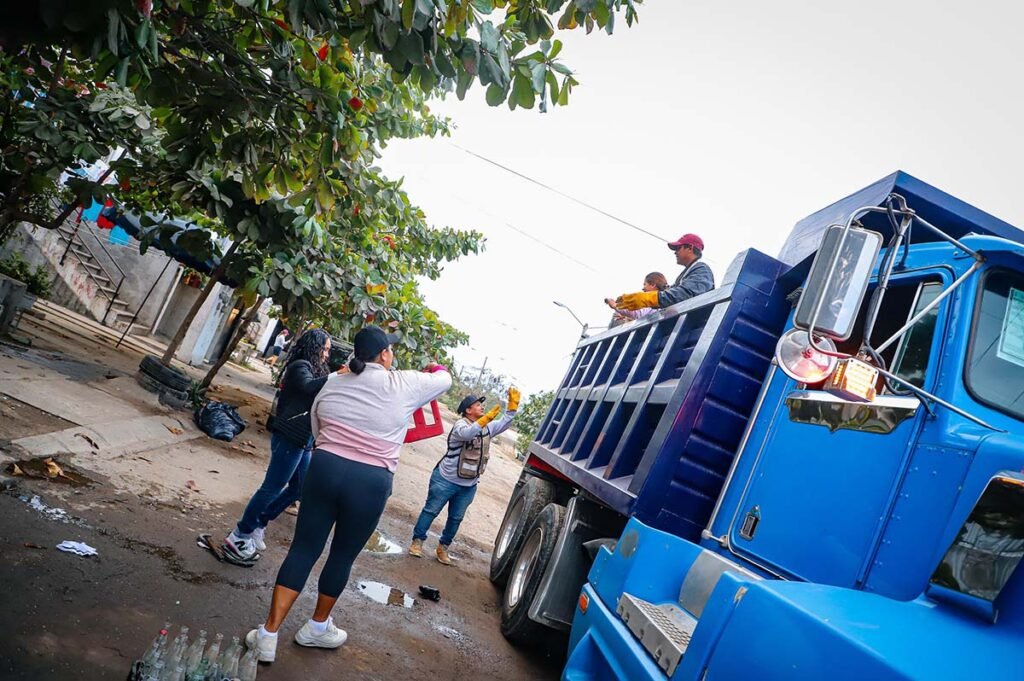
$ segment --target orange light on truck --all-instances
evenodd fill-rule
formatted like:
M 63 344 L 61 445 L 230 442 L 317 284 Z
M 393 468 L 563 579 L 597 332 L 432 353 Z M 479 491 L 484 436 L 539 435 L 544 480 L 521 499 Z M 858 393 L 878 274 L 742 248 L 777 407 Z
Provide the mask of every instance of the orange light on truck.
M 580 610 L 582 614 L 586 614 L 589 604 L 589 597 L 585 593 L 580 595 L 578 603 Z
M 876 388 L 878 377 L 878 369 L 856 359 L 850 358 L 840 361 L 834 372 L 825 385 L 825 390 L 830 393 L 846 399 L 867 402 L 872 402 L 876 395 Z

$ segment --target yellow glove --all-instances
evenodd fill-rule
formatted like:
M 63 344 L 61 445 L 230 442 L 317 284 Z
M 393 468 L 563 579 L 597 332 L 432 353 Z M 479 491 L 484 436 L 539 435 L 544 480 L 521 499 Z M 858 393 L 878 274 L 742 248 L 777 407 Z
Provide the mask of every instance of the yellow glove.
M 501 410 L 500 405 L 496 405 L 481 417 L 475 421 L 476 424 L 482 427 L 486 426 L 498 416 Z
M 642 292 L 623 294 L 616 299 L 616 305 L 619 309 L 630 310 L 637 310 L 645 308 L 659 308 L 658 291 L 650 291 L 648 292 Z
M 520 391 L 513 386 L 509 388 L 508 392 L 507 411 L 512 412 L 517 411 L 521 396 Z

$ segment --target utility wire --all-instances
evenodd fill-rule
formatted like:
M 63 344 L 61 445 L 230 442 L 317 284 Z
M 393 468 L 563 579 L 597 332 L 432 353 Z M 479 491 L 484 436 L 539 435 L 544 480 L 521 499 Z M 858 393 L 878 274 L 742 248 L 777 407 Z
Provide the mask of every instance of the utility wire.
M 607 274 L 597 270 L 587 263 L 580 260 L 518 227 L 476 203 L 462 197 L 458 197 L 446 189 L 435 186 L 436 190 L 449 196 L 458 202 L 472 207 L 482 214 L 490 217 L 526 238 L 588 270 L 598 275 L 607 276 Z M 430 180 L 420 175 L 414 175 L 420 179 L 432 184 Z
M 603 274 L 591 266 L 564 252 L 517 227 L 507 221 L 503 221 L 504 225 L 528 239 L 535 242 L 561 256 L 598 275 Z
M 526 181 L 541 187 L 549 191 L 600 214 L 625 226 L 662 242 L 668 241 L 660 236 L 628 221 L 618 217 L 584 201 L 555 188 L 493 160 L 448 140 L 450 145 L 463 152 L 512 174 Z

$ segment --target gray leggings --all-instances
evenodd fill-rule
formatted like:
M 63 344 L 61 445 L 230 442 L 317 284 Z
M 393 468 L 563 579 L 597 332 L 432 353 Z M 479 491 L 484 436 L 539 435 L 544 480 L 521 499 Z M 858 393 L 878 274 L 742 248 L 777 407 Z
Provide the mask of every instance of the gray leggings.
M 299 514 L 292 544 L 277 576 L 276 584 L 297 591 L 302 591 L 314 565 L 321 555 L 331 530 L 335 530 L 327 561 L 320 574 L 318 592 L 336 599 L 342 592 L 348 581 L 352 565 L 375 529 L 392 490 L 393 474 L 385 468 L 353 461 L 322 450 L 315 450 L 305 479 Z

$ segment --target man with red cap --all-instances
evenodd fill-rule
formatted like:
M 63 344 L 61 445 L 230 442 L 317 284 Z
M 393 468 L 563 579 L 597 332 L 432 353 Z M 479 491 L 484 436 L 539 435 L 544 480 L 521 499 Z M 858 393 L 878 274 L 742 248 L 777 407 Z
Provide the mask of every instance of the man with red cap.
M 667 244 L 669 249 L 675 252 L 676 263 L 685 267 L 672 286 L 662 291 L 657 290 L 623 294 L 616 299 L 616 307 L 625 310 L 636 310 L 646 308 L 663 308 L 712 290 L 715 286 L 713 273 L 708 265 L 701 260 L 704 244 L 701 238 L 694 234 L 685 234 L 677 240 Z

